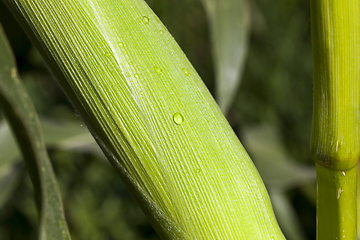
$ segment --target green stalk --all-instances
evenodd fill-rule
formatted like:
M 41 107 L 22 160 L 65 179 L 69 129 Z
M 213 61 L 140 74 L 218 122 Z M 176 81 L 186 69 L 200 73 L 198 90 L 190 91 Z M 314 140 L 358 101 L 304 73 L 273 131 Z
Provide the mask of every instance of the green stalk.
M 346 171 L 331 170 L 327 168 L 317 164 L 316 168 L 317 170 L 318 197 L 317 202 L 317 212 L 318 216 L 317 223 L 317 239 L 357 239 L 356 230 L 357 226 L 356 221 L 356 209 L 357 203 L 356 199 L 357 169 L 356 167 Z
M 261 179 L 252 162 L 200 78 L 170 34 L 143 0 L 4 0 L 44 56 L 62 87 L 77 109 L 117 172 L 121 176 L 160 235 L 166 239 L 284 239 L 275 219 L 267 192 Z
M 311 141 L 311 152 L 317 166 L 317 239 L 356 239 L 356 185 L 357 173 L 356 169 L 360 153 L 359 115 L 360 93 L 359 68 L 360 44 L 360 15 L 359 0 L 311 0 L 311 19 L 313 50 L 314 72 L 314 100 L 313 127 Z

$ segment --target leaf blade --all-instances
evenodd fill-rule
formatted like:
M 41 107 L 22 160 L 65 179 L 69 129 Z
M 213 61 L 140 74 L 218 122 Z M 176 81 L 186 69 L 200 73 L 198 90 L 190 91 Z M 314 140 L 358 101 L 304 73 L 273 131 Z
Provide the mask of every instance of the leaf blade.
M 18 77 L 14 59 L 2 28 L 0 26 L 0 61 L 1 65 L 0 78 L 0 104 L 20 146 L 30 175 L 35 189 L 35 196 L 40 216 L 39 239 L 43 240 L 52 239 L 70 239 L 63 211 L 60 194 L 52 168 L 51 164 L 48 158 L 45 146 L 43 140 L 39 122 L 33 105 Z
M 247 53 L 250 23 L 250 7 L 247 0 L 224 0 L 220 1 L 214 0 L 201 0 L 204 6 L 208 17 L 210 28 L 212 43 L 212 48 L 217 86 L 216 91 L 216 97 L 219 105 L 225 115 L 229 110 L 234 99 L 239 86 L 241 82 L 241 78 L 244 68 Z
M 12 1 L 8 1 L 14 11 L 23 16 L 22 23 L 27 26 L 28 32 L 42 50 L 61 84 L 113 165 L 135 196 L 157 230 L 166 238 L 174 239 L 183 238 L 193 239 L 198 238 L 268 239 L 273 238 L 283 239 L 283 235 L 277 225 L 266 190 L 253 164 L 215 102 L 195 71 L 169 33 L 160 34 L 165 28 L 144 1 L 133 0 L 115 1 L 62 1 L 60 5 L 58 1 Z M 179 112 L 183 116 L 182 120 L 176 116 Z

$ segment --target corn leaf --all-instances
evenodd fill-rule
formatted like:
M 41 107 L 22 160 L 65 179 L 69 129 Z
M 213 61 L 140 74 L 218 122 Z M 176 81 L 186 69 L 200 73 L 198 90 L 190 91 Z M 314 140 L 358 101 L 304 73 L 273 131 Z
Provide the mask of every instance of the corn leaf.
M 50 239 L 70 239 L 64 216 L 60 194 L 50 161 L 49 161 L 44 143 L 42 137 L 38 119 L 34 108 L 18 76 L 14 59 L 2 28 L 0 26 L 0 105 L 16 137 L 24 158 L 35 189 L 35 196 L 40 215 L 40 222 L 39 239 L 43 240 Z
M 102 0 L 5 0 L 7 4 L 18 18 L 40 50 L 66 92 L 111 163 L 135 196 L 156 230 L 164 239 L 284 239 L 273 213 L 268 195 L 261 179 L 252 162 L 202 81 L 172 37 L 151 9 L 141 0 L 106 1 Z

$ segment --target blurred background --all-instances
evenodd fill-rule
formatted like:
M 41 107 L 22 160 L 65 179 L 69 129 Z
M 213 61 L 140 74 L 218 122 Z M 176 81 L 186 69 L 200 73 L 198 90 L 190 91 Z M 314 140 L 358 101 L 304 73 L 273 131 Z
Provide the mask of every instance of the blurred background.
M 219 31 L 217 21 L 226 15 L 226 7 L 215 16 L 206 12 L 206 5 L 217 1 L 197 0 L 146 0 L 177 41 L 212 93 L 221 99 L 221 95 L 217 95 L 217 87 L 223 84 L 219 72 L 232 70 L 222 70 L 227 55 L 219 56 L 218 52 L 227 53 L 226 49 L 241 49 L 243 56 L 234 66 L 236 87 L 228 87 L 236 90 L 227 101 L 226 115 L 231 125 L 255 163 L 268 189 L 279 224 L 288 240 L 315 239 L 315 172 L 309 149 L 310 143 L 312 104 L 312 60 L 310 30 L 309 1 L 295 0 L 252 0 L 240 6 L 240 20 L 227 20 L 236 24 L 226 32 Z M 20 74 L 40 116 L 46 141 L 62 194 L 65 211 L 72 238 L 76 240 L 123 240 L 160 239 L 157 235 L 121 181 L 104 157 L 69 101 L 52 76 L 38 52 L 32 45 L 15 20 L 0 0 L 0 21 L 6 32 L 16 57 Z M 0 110 L 0 240 L 37 239 L 37 216 L 31 183 L 15 143 Z M 225 42 L 240 30 L 240 40 L 233 44 Z

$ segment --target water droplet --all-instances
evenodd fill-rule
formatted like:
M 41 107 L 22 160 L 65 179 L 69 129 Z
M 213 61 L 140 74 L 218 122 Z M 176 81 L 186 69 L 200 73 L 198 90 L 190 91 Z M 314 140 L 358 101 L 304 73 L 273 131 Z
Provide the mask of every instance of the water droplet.
M 107 57 L 110 57 L 111 55 L 111 54 L 107 52 L 108 53 L 105 53 L 106 58 Z
M 173 120 L 175 124 L 179 125 L 184 121 L 184 117 L 178 112 L 173 115 Z
M 139 79 L 140 78 L 140 74 L 136 73 L 134 74 L 135 78 Z
M 119 47 L 123 47 L 125 45 L 121 42 L 119 42 L 118 45 Z
M 164 31 L 160 30 L 160 34 L 163 35 L 164 33 Z
M 184 68 L 182 69 L 185 75 L 188 76 L 190 75 L 188 74 L 190 74 L 188 69 L 186 68 Z
M 147 16 L 143 16 L 143 22 L 146 24 L 150 23 L 149 22 L 149 18 Z
M 128 72 L 126 72 L 125 75 L 126 77 L 130 77 L 130 73 Z
M 158 75 L 160 75 L 162 71 L 159 67 L 154 67 L 155 70 Z
M 122 52 L 125 54 L 127 54 L 127 50 L 126 49 L 122 49 Z
M 195 169 L 196 173 L 200 173 L 201 171 L 201 169 L 196 169 L 196 171 Z

